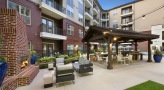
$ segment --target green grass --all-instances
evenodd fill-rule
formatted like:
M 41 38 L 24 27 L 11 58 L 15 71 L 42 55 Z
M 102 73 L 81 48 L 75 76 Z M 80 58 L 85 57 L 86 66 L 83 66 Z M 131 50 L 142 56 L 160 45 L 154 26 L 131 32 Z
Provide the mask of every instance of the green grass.
M 144 82 L 135 86 L 131 87 L 125 90 L 164 90 L 164 85 L 161 84 L 150 80 L 145 82 Z

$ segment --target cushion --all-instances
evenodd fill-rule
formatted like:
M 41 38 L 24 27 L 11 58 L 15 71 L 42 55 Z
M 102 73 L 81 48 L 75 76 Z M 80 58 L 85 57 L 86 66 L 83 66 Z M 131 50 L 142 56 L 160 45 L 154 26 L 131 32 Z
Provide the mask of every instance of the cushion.
M 54 68 L 53 65 L 53 63 L 49 63 L 48 66 L 48 68 Z
M 56 64 L 60 63 L 64 63 L 64 58 L 56 58 Z
M 51 73 L 47 74 L 46 73 L 43 77 L 44 84 L 48 84 L 53 83 L 53 74 Z
M 69 64 L 65 65 L 58 65 L 57 68 L 59 70 L 65 70 L 72 69 L 73 68 L 72 64 Z

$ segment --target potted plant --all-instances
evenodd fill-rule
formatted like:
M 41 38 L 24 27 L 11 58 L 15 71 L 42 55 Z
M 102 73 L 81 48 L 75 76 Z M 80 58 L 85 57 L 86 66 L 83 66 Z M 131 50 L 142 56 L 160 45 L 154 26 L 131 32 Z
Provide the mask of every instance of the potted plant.
M 31 64 L 35 64 L 37 59 L 37 54 L 35 50 L 31 50 L 30 52 L 31 58 Z
M 0 57 L 0 86 L 1 86 L 6 75 L 7 67 L 7 62 L 6 64 L 7 59 L 4 57 Z
M 155 62 L 160 63 L 162 58 L 162 52 L 157 49 L 154 51 L 154 56 L 153 57 Z

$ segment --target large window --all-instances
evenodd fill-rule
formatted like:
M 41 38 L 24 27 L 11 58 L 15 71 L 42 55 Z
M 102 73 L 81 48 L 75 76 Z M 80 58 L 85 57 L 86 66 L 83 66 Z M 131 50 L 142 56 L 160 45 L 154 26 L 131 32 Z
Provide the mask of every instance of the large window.
M 42 19 L 42 31 L 44 32 L 53 33 L 53 21 L 49 19 L 43 18 Z
M 78 4 L 78 11 L 82 16 L 83 14 L 83 3 L 82 5 L 79 1 Z
M 67 25 L 67 34 L 70 35 L 74 35 L 74 27 L 68 24 Z
M 79 29 L 79 37 L 83 38 L 83 30 Z
M 73 11 L 72 13 L 71 11 L 67 9 L 67 15 L 71 17 L 74 17 Z
M 69 54 L 73 54 L 74 52 L 74 45 L 72 44 L 67 44 L 68 55 Z
M 67 5 L 71 7 L 72 9 L 73 7 L 73 0 L 67 0 Z
M 113 22 L 113 28 L 118 28 L 118 22 L 119 21 L 115 20 Z
M 30 9 L 26 8 L 27 7 L 22 6 L 10 1 L 11 0 L 8 0 L 8 8 L 13 9 L 14 9 L 20 13 L 24 18 L 25 20 L 27 25 L 30 25 L 31 23 L 31 13 Z
M 79 45 L 78 48 L 78 50 L 82 51 L 83 49 L 83 45 Z

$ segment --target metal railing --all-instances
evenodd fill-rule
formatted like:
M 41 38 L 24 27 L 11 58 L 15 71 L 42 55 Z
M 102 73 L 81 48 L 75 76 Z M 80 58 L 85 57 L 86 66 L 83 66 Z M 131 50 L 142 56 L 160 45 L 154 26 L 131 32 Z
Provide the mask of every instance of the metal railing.
M 93 15 L 90 11 L 90 10 L 85 9 L 85 13 L 86 11 L 89 15 L 93 16 Z
M 43 32 L 52 33 L 52 34 L 65 35 L 65 33 L 62 28 L 57 27 L 55 26 L 51 27 L 47 27 L 47 25 L 45 25 L 41 24 L 42 33 Z
M 98 18 L 94 18 L 94 21 L 95 19 L 98 23 L 99 21 L 99 19 Z
M 129 20 L 125 21 L 122 21 L 122 24 L 127 24 L 133 22 L 133 20 Z
M 89 23 L 85 23 L 85 26 L 89 27 L 91 25 Z
M 52 7 L 57 10 L 65 14 L 66 14 L 66 8 L 55 2 L 51 2 L 51 4 L 52 5 L 48 4 L 47 0 L 46 1 L 45 3 L 43 0 L 41 0 L 41 2 L 46 4 L 51 7 Z
M 96 10 L 99 14 L 99 9 L 95 6 L 92 8 L 96 9 Z
M 92 4 L 92 0 L 88 0 L 91 4 Z

